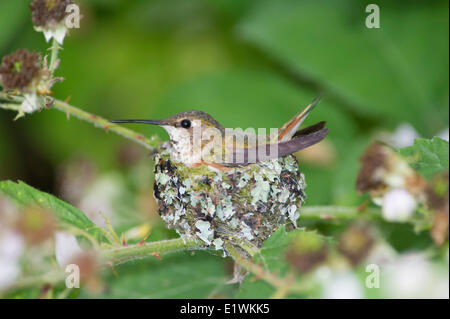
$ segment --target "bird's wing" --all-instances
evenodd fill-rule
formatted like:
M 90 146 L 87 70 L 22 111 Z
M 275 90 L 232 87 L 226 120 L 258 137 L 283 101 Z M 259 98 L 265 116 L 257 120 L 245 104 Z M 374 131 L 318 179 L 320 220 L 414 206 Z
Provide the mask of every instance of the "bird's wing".
M 295 134 L 298 128 L 306 118 L 311 111 L 320 101 L 320 96 L 319 96 L 307 106 L 303 110 L 298 113 L 290 120 L 281 127 L 279 131 L 278 140 L 280 142 L 285 142 L 290 140 Z
M 236 147 L 230 148 L 226 148 L 225 153 L 225 159 L 223 164 L 228 167 L 243 166 L 273 159 L 285 156 L 306 148 L 319 142 L 327 136 L 328 132 L 328 128 L 323 128 L 324 122 L 322 122 L 298 132 L 304 132 L 287 141 L 269 144 L 259 144 L 254 147 L 248 148 Z
M 326 124 L 325 120 L 320 122 L 302 129 L 295 132 L 293 138 L 301 136 L 309 135 L 309 134 L 320 130 L 324 128 Z

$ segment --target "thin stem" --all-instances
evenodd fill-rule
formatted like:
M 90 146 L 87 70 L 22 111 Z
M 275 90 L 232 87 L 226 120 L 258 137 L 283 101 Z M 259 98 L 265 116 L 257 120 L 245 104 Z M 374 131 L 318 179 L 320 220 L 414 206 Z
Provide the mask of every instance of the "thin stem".
M 105 129 L 104 130 L 113 132 L 131 140 L 141 145 L 150 150 L 158 148 L 161 141 L 158 136 L 152 136 L 150 140 L 144 136 L 122 126 L 112 123 L 105 119 L 99 116 L 89 113 L 85 111 L 60 100 L 54 100 L 53 108 L 60 111 L 64 112 L 68 116 L 72 115 L 80 119 L 88 122 L 94 124 L 94 126 Z
M 293 274 L 289 275 L 284 279 L 280 278 L 273 274 L 265 270 L 260 266 L 254 263 L 250 260 L 240 254 L 231 243 L 227 242 L 225 246 L 227 251 L 233 259 L 248 271 L 254 274 L 256 278 L 261 279 L 265 281 L 274 287 L 276 291 L 272 298 L 279 298 L 286 295 L 290 292 L 302 293 L 312 288 L 311 282 L 307 281 L 304 283 L 296 283 L 293 279 Z
M 176 251 L 190 249 L 203 249 L 204 247 L 203 242 L 196 238 L 178 238 L 176 239 L 166 240 L 139 245 L 127 246 L 109 249 L 101 252 L 101 260 L 106 264 L 110 265 L 119 264 L 129 260 L 152 256 L 152 254 L 161 254 Z
M 67 277 L 63 270 L 54 270 L 50 272 L 34 276 L 26 277 L 22 277 L 17 280 L 11 288 L 11 290 L 21 289 L 36 286 L 40 286 L 45 284 L 49 284 L 53 285 L 63 281 Z
M 0 103 L 0 107 L 7 110 L 18 111 L 19 107 L 19 105 L 18 104 L 10 103 L 2 103 L 1 105 Z
M 270 273 L 265 271 L 263 268 L 258 265 L 253 263 L 249 260 L 242 256 L 234 247 L 230 242 L 225 245 L 227 251 L 235 261 L 245 268 L 248 271 L 253 273 L 259 278 L 264 280 L 273 286 L 279 289 L 283 288 L 284 289 L 288 283 Z
M 57 66 L 58 53 L 61 48 L 62 48 L 54 38 L 53 37 L 52 43 L 52 47 L 50 48 L 51 52 L 50 58 L 49 69 L 50 72 L 52 77 L 54 77 L 54 72 Z
M 108 132 L 110 131 L 129 139 L 143 146 L 149 150 L 154 150 L 158 148 L 162 140 L 157 136 L 152 136 L 150 139 L 131 130 L 111 122 L 101 117 L 85 111 L 77 107 L 71 105 L 63 101 L 55 99 L 53 101 L 52 108 L 64 112 L 69 117 L 72 115 L 80 119 L 90 123 L 97 127 L 104 129 Z M 11 101 L 19 105 L 23 102 L 24 98 L 23 96 L 17 96 L 9 95 L 4 92 L 0 92 L 0 100 Z M 8 103 L 0 103 L 0 107 L 6 109 L 15 109 L 13 105 L 7 102 Z
M 0 105 L 11 104 L 13 105 L 16 104 L 20 105 L 23 101 L 24 100 L 24 96 L 20 95 L 17 95 L 9 94 L 3 91 L 0 91 Z M 3 103 L 2 101 L 3 99 Z
M 365 217 L 369 219 L 379 219 L 381 215 L 381 212 L 379 208 L 366 208 L 362 210 L 357 207 L 333 206 L 306 206 L 301 208 L 300 213 L 300 219 L 336 220 L 343 221 L 350 220 L 361 217 Z
M 153 254 L 160 254 L 189 249 L 204 249 L 203 243 L 201 240 L 193 238 L 176 238 L 178 239 L 167 240 L 149 243 L 149 244 L 128 246 L 104 250 L 100 250 L 99 253 L 104 266 L 112 266 L 129 260 L 147 257 Z M 58 269 L 36 276 L 21 278 L 11 287 L 10 291 L 30 287 L 41 286 L 45 284 L 55 285 L 65 280 L 67 274 L 65 274 L 63 270 Z

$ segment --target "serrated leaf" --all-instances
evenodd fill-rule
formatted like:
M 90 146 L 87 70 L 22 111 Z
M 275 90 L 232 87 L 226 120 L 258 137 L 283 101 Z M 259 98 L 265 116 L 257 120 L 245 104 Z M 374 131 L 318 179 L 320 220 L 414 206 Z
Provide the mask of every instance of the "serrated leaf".
M 381 27 L 377 29 L 368 29 L 365 24 L 366 15 L 364 3 L 357 1 L 260 1 L 253 11 L 242 23 L 237 30 L 239 35 L 302 76 L 315 81 L 330 91 L 335 92 L 354 106 L 353 110 L 366 115 L 376 116 L 383 120 L 383 125 L 398 125 L 398 121 L 408 121 L 424 134 L 434 134 L 448 125 L 448 2 L 440 2 L 433 6 L 398 6 L 385 3 L 380 10 Z
M 410 165 L 427 178 L 431 178 L 435 174 L 449 169 L 449 143 L 441 138 L 435 137 L 432 139 L 427 139 L 419 138 L 415 140 L 413 146 L 407 147 L 399 150 L 399 153 L 410 161 Z
M 288 270 L 288 265 L 285 259 L 285 253 L 287 248 L 293 237 L 304 230 L 298 229 L 290 232 L 286 232 L 285 226 L 282 226 L 267 239 L 260 250 L 260 253 L 256 255 L 253 262 L 258 264 L 266 270 L 282 278 Z M 263 280 L 255 280 L 255 275 L 251 274 L 246 276 L 240 287 L 237 297 L 240 298 L 268 298 L 276 291 L 273 287 Z
M 287 267 L 283 257 L 285 249 L 287 246 L 290 237 L 283 226 L 271 235 L 264 243 L 259 254 L 255 257 L 254 262 L 263 265 L 263 267 L 272 272 L 276 270 L 278 274 L 282 275 Z M 275 292 L 274 288 L 266 282 L 262 280 L 256 280 L 254 275 L 249 274 L 244 279 L 239 289 L 237 296 L 239 298 L 268 298 Z
M 12 181 L 0 181 L 0 193 L 15 201 L 19 206 L 38 205 L 50 210 L 64 224 L 86 231 L 95 236 L 100 236 L 100 233 L 96 226 L 82 211 L 63 201 L 50 194 L 40 191 L 20 181 L 16 183 Z
M 108 276 L 104 280 L 107 286 L 107 292 L 99 296 L 97 295 L 91 297 L 110 298 L 208 298 L 218 289 L 226 283 L 227 278 L 224 265 L 224 259 L 218 256 L 214 256 L 205 252 L 196 252 L 195 254 L 187 253 L 179 253 L 164 256 L 161 260 L 154 258 L 124 264 L 116 267 L 118 277 L 113 276 L 109 270 Z

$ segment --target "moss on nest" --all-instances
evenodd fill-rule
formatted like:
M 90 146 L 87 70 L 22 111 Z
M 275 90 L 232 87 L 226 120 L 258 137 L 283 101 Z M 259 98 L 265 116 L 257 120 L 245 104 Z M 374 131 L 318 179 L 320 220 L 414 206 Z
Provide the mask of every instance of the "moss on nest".
M 224 241 L 237 242 L 235 241 L 250 242 L 258 247 L 277 229 L 282 225 L 288 223 L 296 227 L 300 207 L 305 198 L 305 186 L 304 175 L 299 171 L 296 159 L 292 155 L 269 161 L 233 169 L 227 172 L 215 172 L 204 166 L 191 168 L 171 161 L 168 153 L 164 152 L 156 156 L 154 194 L 159 206 L 159 213 L 169 228 L 173 228 L 182 236 L 198 236 L 206 245 L 211 246 L 218 250 L 223 249 Z

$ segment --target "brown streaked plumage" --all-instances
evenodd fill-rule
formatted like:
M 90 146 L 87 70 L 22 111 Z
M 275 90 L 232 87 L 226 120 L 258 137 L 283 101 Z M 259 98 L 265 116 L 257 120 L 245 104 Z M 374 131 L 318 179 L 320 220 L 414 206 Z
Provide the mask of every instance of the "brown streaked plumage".
M 321 122 L 300 130 L 298 128 L 310 112 L 319 103 L 319 98 L 316 99 L 281 127 L 275 134 L 260 136 L 253 133 L 243 132 L 233 132 L 233 135 L 227 135 L 227 130 L 211 116 L 205 112 L 194 110 L 178 113 L 170 117 L 160 120 L 127 120 L 111 121 L 117 123 L 139 123 L 156 124 L 166 129 L 170 136 L 171 148 L 171 159 L 192 167 L 202 165 L 225 171 L 232 167 L 245 166 L 251 164 L 286 156 L 320 142 L 328 133 L 328 129 L 324 127 L 326 122 Z M 198 140 L 196 128 L 201 129 L 201 134 L 210 133 L 206 139 L 204 135 Z

